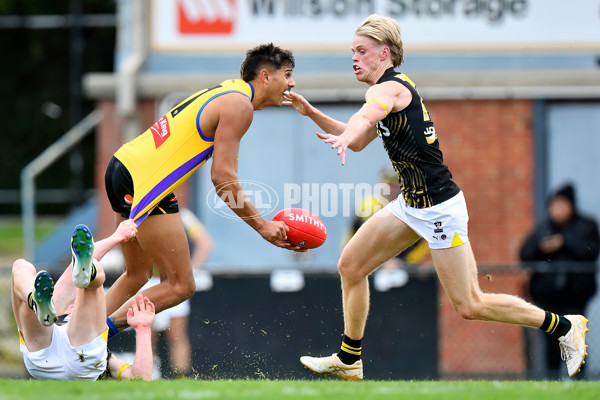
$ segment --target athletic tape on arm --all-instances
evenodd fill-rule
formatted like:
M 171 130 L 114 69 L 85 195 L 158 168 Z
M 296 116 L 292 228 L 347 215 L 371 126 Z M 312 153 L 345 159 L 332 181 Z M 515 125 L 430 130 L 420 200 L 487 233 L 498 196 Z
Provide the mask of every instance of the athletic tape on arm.
M 367 104 L 375 102 L 377 102 L 383 106 L 386 116 L 389 114 L 388 108 L 384 102 L 378 99 L 374 99 L 369 101 L 368 100 Z

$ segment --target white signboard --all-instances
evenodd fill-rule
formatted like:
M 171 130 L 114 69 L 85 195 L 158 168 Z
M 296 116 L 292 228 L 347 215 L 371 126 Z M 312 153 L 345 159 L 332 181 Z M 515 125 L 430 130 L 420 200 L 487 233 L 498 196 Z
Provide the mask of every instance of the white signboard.
M 600 49 L 600 0 L 326 0 L 153 0 L 151 8 L 151 43 L 155 51 L 237 51 L 259 43 L 272 42 L 298 50 L 347 50 L 355 28 L 370 14 L 375 13 L 396 18 L 402 29 L 404 43 L 412 49 L 420 48 L 437 50 L 463 48 L 484 49 Z

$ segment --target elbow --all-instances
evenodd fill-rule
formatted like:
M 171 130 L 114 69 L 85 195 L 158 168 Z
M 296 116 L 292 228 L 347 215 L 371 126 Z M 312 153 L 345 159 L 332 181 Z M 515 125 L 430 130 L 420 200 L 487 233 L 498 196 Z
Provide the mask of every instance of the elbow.
M 222 184 L 226 182 L 225 174 L 219 171 L 215 171 L 214 168 L 212 172 L 211 170 L 211 180 L 214 186 L 217 187 Z
M 213 169 L 211 172 L 211 180 L 218 194 L 222 188 L 227 184 L 232 182 L 236 180 L 236 175 L 230 173 L 226 171 L 220 171 L 217 169 Z

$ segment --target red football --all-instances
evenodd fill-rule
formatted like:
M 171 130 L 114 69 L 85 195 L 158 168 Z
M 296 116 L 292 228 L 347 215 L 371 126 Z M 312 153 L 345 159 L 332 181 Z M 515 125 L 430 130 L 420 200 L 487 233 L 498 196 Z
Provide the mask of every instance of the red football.
M 290 208 L 279 211 L 273 218 L 274 221 L 283 221 L 289 228 L 287 234 L 287 238 L 292 245 L 296 245 L 306 249 L 310 249 L 318 247 L 323 244 L 327 236 L 326 228 L 321 219 L 309 211 L 299 208 Z

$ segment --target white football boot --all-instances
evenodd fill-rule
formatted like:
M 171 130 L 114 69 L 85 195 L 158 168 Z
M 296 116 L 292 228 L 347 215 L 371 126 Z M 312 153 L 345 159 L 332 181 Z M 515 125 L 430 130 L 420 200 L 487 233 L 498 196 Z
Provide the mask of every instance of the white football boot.
M 586 363 L 584 360 L 587 355 L 586 349 L 588 347 L 585 343 L 585 338 L 586 334 L 589 330 L 587 327 L 588 320 L 582 315 L 566 315 L 565 317 L 570 321 L 572 325 L 570 330 L 563 336 L 559 337 L 559 345 L 561 353 L 561 357 L 566 363 L 569 376 L 572 377 L 580 371 L 582 365 Z
M 344 380 L 353 380 L 358 381 L 363 379 L 363 363 L 360 359 L 353 364 L 349 365 L 342 362 L 336 354 L 331 355 L 333 356 L 323 357 L 318 357 L 304 356 L 300 358 L 300 362 L 308 369 L 315 373 L 323 374 L 324 376 L 331 375 L 336 376 Z

